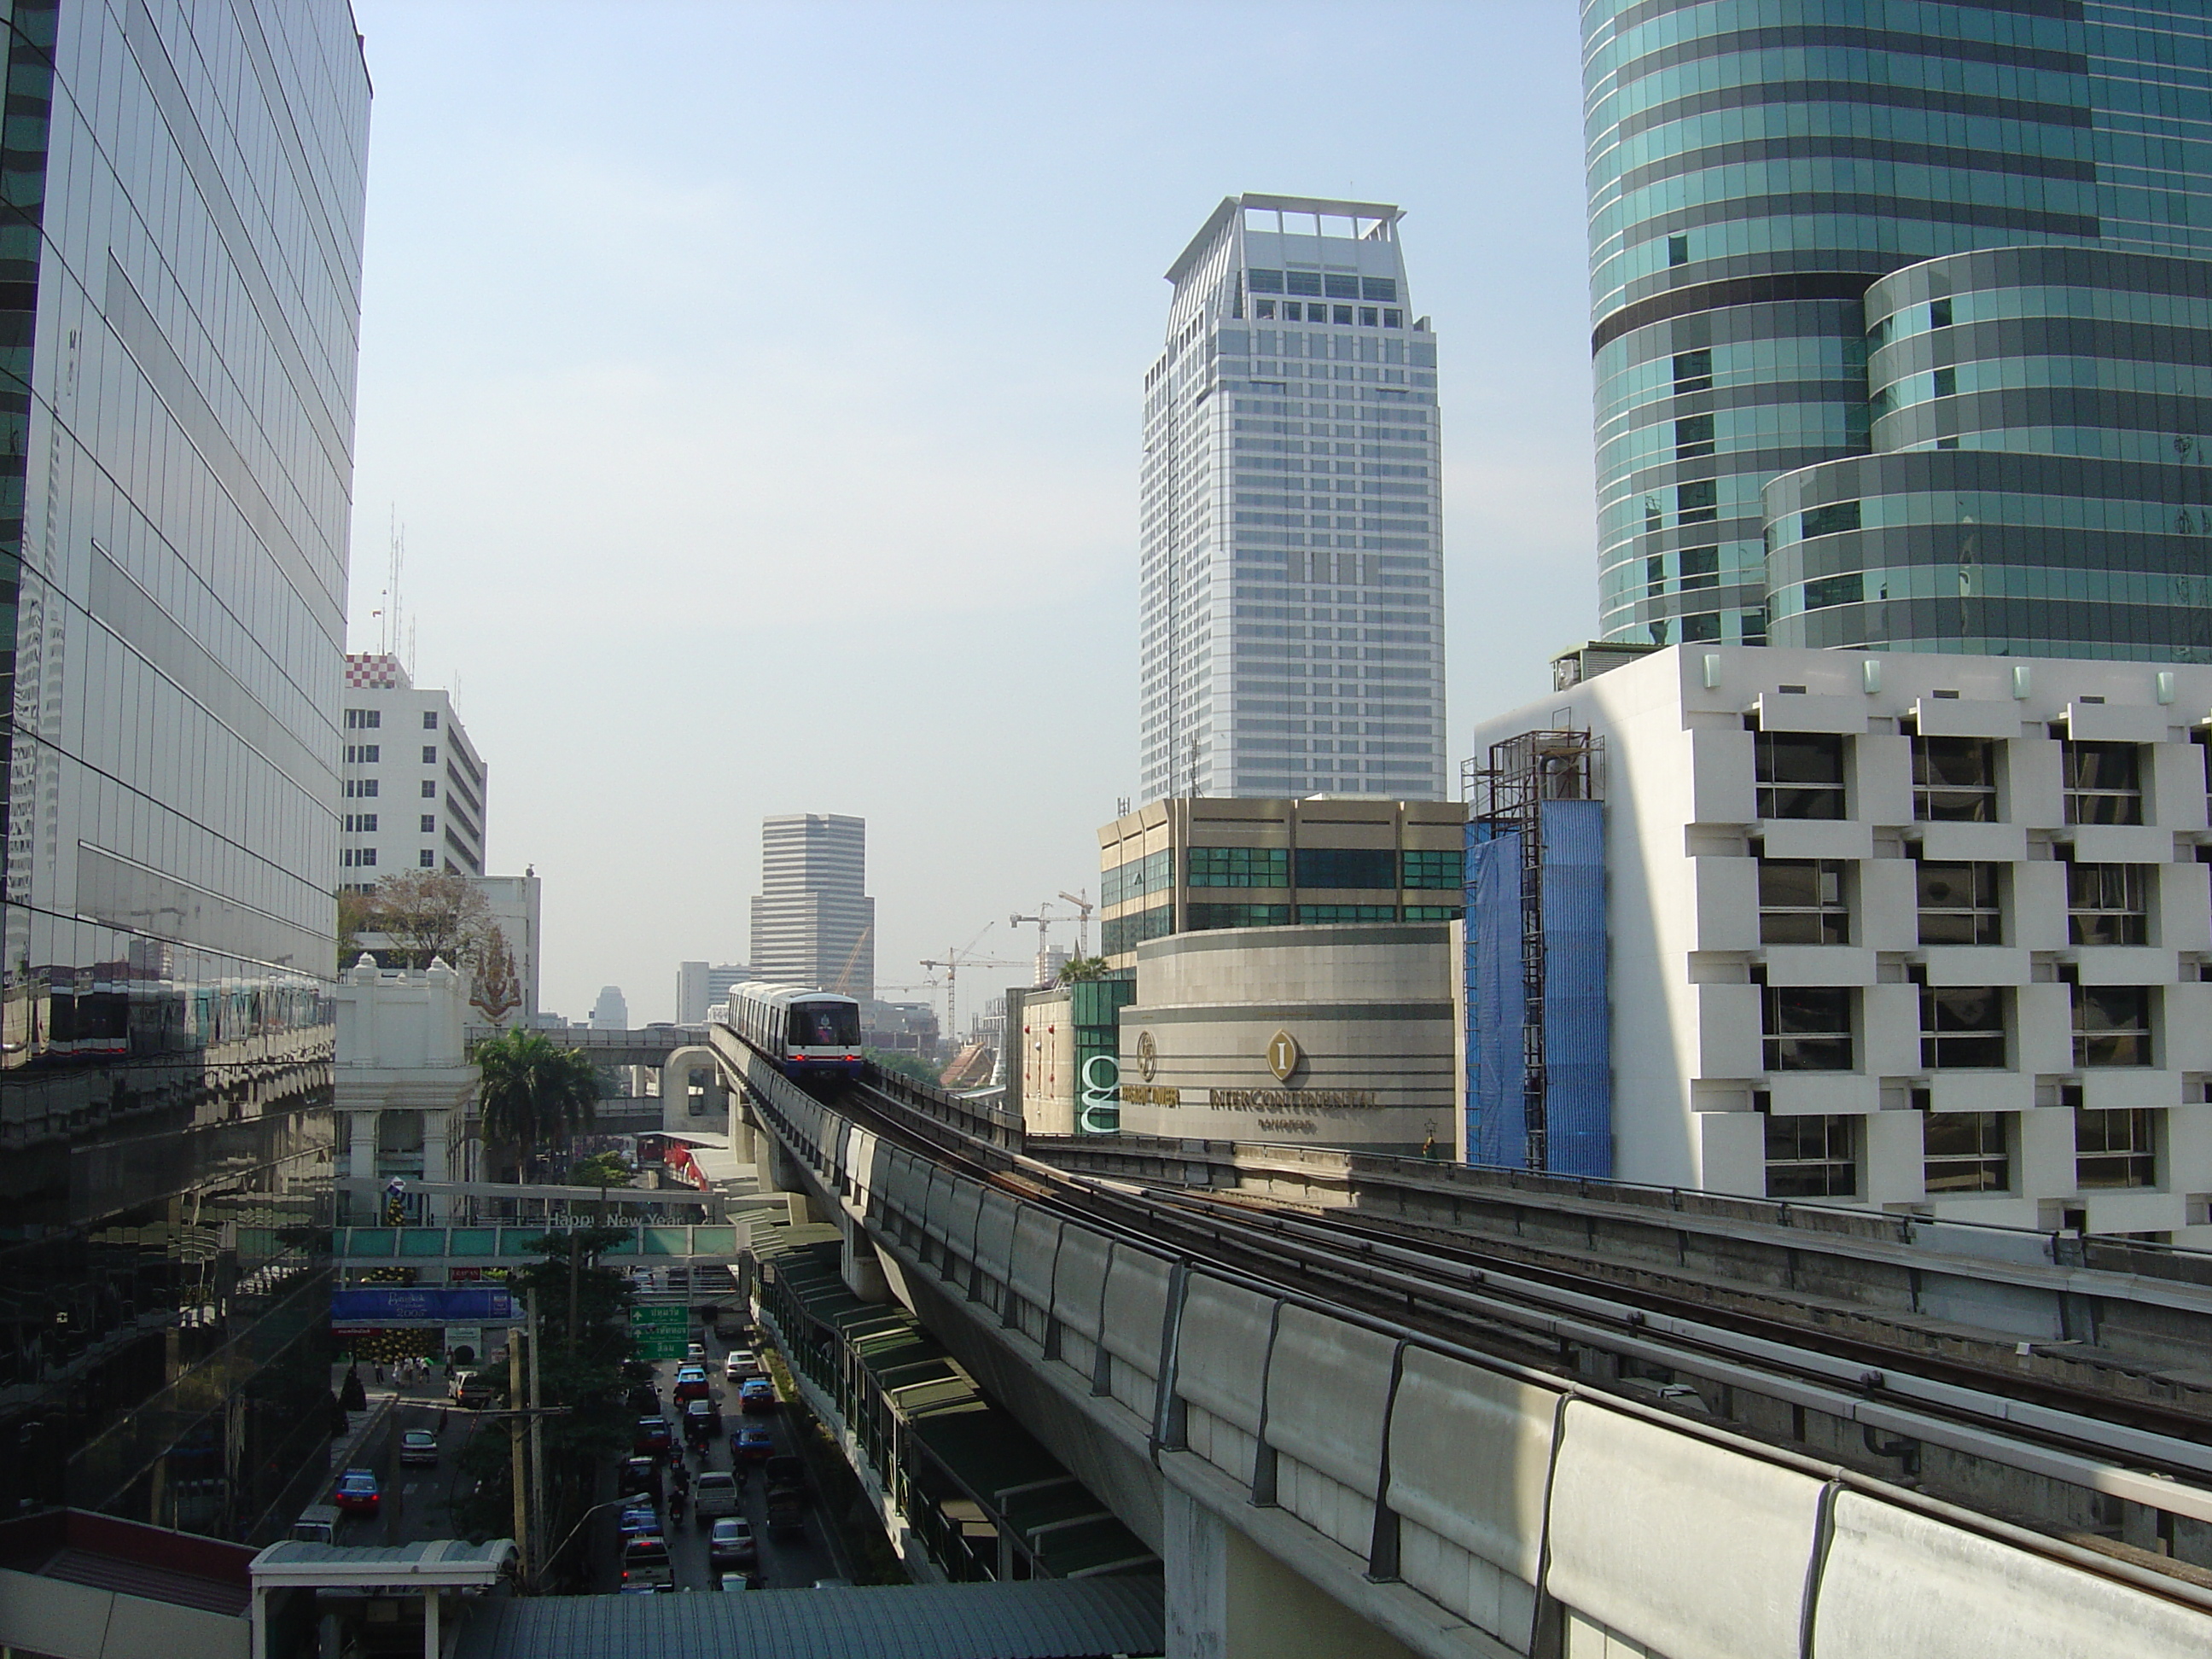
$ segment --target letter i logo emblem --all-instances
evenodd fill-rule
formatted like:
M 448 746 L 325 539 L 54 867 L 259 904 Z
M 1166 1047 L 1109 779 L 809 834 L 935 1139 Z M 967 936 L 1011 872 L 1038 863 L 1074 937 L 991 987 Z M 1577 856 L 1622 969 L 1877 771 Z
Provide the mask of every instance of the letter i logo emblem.
M 1267 1061 L 1269 1070 L 1279 1083 L 1287 1083 L 1304 1057 L 1297 1044 L 1286 1030 L 1279 1030 L 1269 1040 L 1267 1051 Z

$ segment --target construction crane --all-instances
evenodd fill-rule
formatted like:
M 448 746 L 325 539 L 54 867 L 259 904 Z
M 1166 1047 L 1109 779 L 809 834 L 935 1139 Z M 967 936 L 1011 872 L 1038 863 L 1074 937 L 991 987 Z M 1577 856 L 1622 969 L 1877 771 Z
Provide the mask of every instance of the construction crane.
M 957 973 L 961 965 L 1023 966 L 1019 963 L 982 957 L 971 954 L 975 945 L 992 924 L 988 923 L 963 947 L 949 947 L 945 959 L 923 959 L 919 964 L 930 970 L 944 970 L 946 993 L 945 1039 L 957 1043 L 959 1040 L 957 1025 Z
M 1068 893 L 1062 890 L 1057 896 L 1077 908 L 1078 946 L 1076 954 L 1079 957 L 1088 957 L 1087 927 L 1090 917 L 1096 907 L 1085 896 Z
M 1038 915 L 1026 916 L 1018 914 L 1009 915 L 1010 926 L 1016 927 L 1034 923 L 1038 928 L 1038 945 L 1035 970 L 1041 980 L 1045 969 L 1048 928 L 1054 918 L 1049 917 L 1050 902 L 1040 903 Z
M 840 970 L 834 989 L 841 995 L 852 995 L 851 977 L 854 969 L 872 933 L 872 921 L 864 927 L 845 960 Z

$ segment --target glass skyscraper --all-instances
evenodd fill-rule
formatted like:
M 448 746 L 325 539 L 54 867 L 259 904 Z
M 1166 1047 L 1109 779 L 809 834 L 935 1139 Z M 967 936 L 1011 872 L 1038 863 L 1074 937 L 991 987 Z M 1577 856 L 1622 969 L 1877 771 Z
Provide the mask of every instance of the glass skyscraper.
M 0 1510 L 64 1503 L 235 1539 L 271 1537 L 326 1468 L 331 1048 L 339 723 L 369 83 L 346 0 L 0 0 L 7 103 L 0 198 L 0 641 L 7 734 L 0 1040 Z
M 1435 335 L 1411 306 L 1394 205 L 1249 194 L 1224 200 L 1166 275 L 1174 286 L 1164 349 L 1145 375 L 1141 586 L 1140 785 L 1144 799 L 1200 794 L 1283 798 L 1329 792 L 1431 800 L 1444 797 L 1443 616 Z
M 1583 11 L 1603 633 L 1611 640 L 1668 644 L 1696 640 L 2133 659 L 2212 660 L 2212 24 L 2203 4 L 2003 0 L 1982 4 L 1905 0 L 1595 0 Z

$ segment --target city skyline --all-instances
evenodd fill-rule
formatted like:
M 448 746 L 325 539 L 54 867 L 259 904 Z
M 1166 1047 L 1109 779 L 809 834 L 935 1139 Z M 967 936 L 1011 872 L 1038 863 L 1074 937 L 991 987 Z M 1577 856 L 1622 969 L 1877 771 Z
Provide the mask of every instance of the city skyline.
M 1593 632 L 1587 363 L 1575 18 L 1521 5 L 1382 6 L 1358 20 L 1376 52 L 1346 54 L 1340 6 L 1218 7 L 1175 17 L 1182 47 L 1159 54 L 1162 11 L 878 8 L 857 31 L 813 9 L 667 9 L 656 28 L 593 42 L 586 12 L 361 1 L 358 15 L 379 91 L 365 321 L 354 649 L 373 649 L 392 518 L 403 526 L 416 679 L 448 687 L 500 784 L 486 866 L 544 878 L 544 1007 L 580 1018 L 603 983 L 623 983 L 640 1019 L 673 1017 L 672 963 L 744 961 L 758 819 L 817 801 L 868 819 L 878 977 L 912 982 L 950 945 L 1026 960 L 1035 945 L 1003 919 L 1096 884 L 1095 828 L 1140 789 L 1136 750 L 1140 377 L 1160 344 L 1164 270 L 1225 193 L 1251 190 L 1401 204 L 1419 305 L 1442 330 L 1449 706 L 1455 723 L 1540 689 L 1549 653 Z M 580 188 L 610 204 L 605 259 L 580 264 L 552 230 Z M 582 806 L 608 758 L 653 756 L 651 781 L 606 811 Z M 1054 728 L 1006 788 L 978 790 L 1025 724 Z M 1331 96 L 1293 108 L 1267 88 L 1320 76 Z M 1252 70 L 1228 94 L 1196 67 L 1229 54 Z M 560 112 L 589 105 L 609 118 L 587 141 Z M 574 422 L 591 410 L 590 464 L 574 462 Z M 731 764 L 691 763 L 701 745 L 727 745 Z

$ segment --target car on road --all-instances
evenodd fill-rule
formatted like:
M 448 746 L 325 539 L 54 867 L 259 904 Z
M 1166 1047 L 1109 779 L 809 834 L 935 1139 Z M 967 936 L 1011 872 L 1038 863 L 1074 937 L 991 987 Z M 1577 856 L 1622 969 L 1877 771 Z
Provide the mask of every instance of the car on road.
M 714 1521 L 708 1541 L 709 1566 L 715 1569 L 749 1565 L 757 1559 L 757 1547 L 749 1522 L 744 1518 L 731 1516 Z
M 702 1342 L 692 1341 L 687 1345 L 686 1359 L 688 1363 L 703 1366 L 708 1358 L 707 1349 Z
M 723 1416 L 720 1403 L 710 1399 L 690 1401 L 687 1404 L 684 1413 L 686 1433 L 696 1438 L 710 1440 L 723 1431 Z
M 628 1409 L 641 1416 L 660 1414 L 661 1404 L 658 1393 L 648 1382 L 632 1386 L 626 1396 L 626 1405 Z
M 854 1587 L 852 1579 L 842 1577 L 831 1577 L 816 1579 L 811 1588 L 817 1590 L 849 1588 Z
M 336 1507 L 343 1513 L 375 1515 L 380 1508 L 380 1492 L 375 1474 L 367 1468 L 350 1468 L 343 1473 L 337 1485 L 333 1500 Z
M 417 1429 L 404 1431 L 398 1459 L 403 1467 L 435 1467 L 439 1462 L 440 1449 L 436 1435 L 429 1431 Z
M 642 1587 L 672 1588 L 673 1576 L 669 1551 L 665 1538 L 658 1534 L 639 1534 L 628 1539 L 623 1547 L 622 1560 L 622 1587 L 625 1593 L 633 1593 Z
M 732 1348 L 726 1357 L 724 1369 L 726 1381 L 738 1382 L 757 1373 L 760 1368 L 756 1354 L 749 1348 Z
M 624 1540 L 632 1536 L 647 1534 L 664 1535 L 657 1509 L 649 1500 L 624 1508 L 619 1515 L 618 1529 Z
M 635 1454 L 657 1457 L 666 1455 L 672 1446 L 672 1430 L 665 1417 L 650 1416 L 638 1419 L 633 1436 L 633 1450 Z
M 740 1389 L 740 1407 L 744 1413 L 750 1413 L 775 1410 L 777 1402 L 773 1383 L 767 1377 L 753 1377 L 744 1382 Z
M 752 1580 L 745 1574 L 738 1572 L 725 1572 L 719 1575 L 719 1590 L 726 1593 L 744 1593 L 754 1588 Z
M 658 1459 L 649 1455 L 635 1455 L 626 1460 L 618 1482 L 618 1491 L 620 1494 L 643 1493 L 657 1500 L 661 1491 L 661 1477 Z
M 730 1437 L 731 1454 L 734 1463 L 741 1465 L 756 1465 L 764 1462 L 775 1453 L 775 1442 L 772 1431 L 763 1425 L 748 1425 L 738 1429 Z
M 448 1387 L 449 1398 L 464 1409 L 477 1410 L 491 1405 L 494 1397 L 492 1389 L 480 1372 L 465 1370 L 455 1372 Z
M 672 1392 L 674 1400 L 680 1404 L 696 1399 L 708 1398 L 713 1390 L 702 1365 L 687 1364 L 678 1367 L 675 1376 Z
M 736 1478 L 727 1472 L 704 1470 L 697 1476 L 693 1486 L 692 1499 L 698 1526 L 704 1529 L 714 1518 L 738 1515 L 740 1510 L 739 1495 Z

